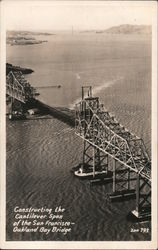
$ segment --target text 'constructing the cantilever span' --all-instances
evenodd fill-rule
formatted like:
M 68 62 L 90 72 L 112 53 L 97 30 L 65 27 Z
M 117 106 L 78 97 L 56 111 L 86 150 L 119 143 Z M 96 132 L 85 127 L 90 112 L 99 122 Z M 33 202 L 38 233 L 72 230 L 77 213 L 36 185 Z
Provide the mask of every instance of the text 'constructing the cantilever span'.
M 42 207 L 38 208 L 32 208 L 34 207 L 26 208 L 22 208 L 18 206 L 17 206 L 15 207 L 14 208 L 14 217 L 13 228 L 13 232 L 18 233 L 37 233 L 37 232 L 46 234 L 47 235 L 51 233 L 60 233 L 64 235 L 71 232 L 72 228 L 72 226 L 76 223 L 70 221 L 66 219 L 66 209 L 61 206 L 58 206 L 53 209 L 53 208 Z

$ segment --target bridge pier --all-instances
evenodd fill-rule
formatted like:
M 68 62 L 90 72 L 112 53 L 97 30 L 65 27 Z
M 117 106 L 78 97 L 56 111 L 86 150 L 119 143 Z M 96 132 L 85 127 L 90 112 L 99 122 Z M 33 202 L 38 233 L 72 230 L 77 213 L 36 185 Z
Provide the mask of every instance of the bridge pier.
M 139 174 L 137 174 L 136 189 L 136 209 L 132 211 L 132 214 L 138 219 L 146 219 L 151 218 L 151 184 L 150 180 L 149 180 L 145 178 L 141 178 Z
M 20 113 L 22 115 L 24 114 L 24 110 L 23 103 L 22 103 L 14 98 L 15 97 L 10 97 L 9 113 L 9 118 L 11 121 L 14 117 L 14 115 L 16 115 Z
M 10 104 L 9 115 L 9 119 L 12 120 L 13 116 L 13 112 L 14 98 L 12 97 L 10 97 Z
M 131 189 L 131 185 L 130 184 L 131 180 L 134 180 L 133 178 L 131 179 L 131 173 L 130 169 L 124 166 L 115 159 L 113 157 L 112 161 L 113 169 L 113 188 L 112 192 L 109 196 L 109 198 L 113 201 L 120 201 L 124 199 L 136 198 L 136 194 L 135 189 Z
M 93 173 L 93 177 L 95 177 L 95 173 L 98 171 L 104 171 L 104 174 L 108 172 L 108 155 L 104 153 L 103 153 L 96 147 L 89 143 L 85 140 L 84 139 L 83 152 L 83 159 L 82 166 L 83 172 L 87 168 L 91 169 L 91 170 Z
M 96 147 L 90 143 L 85 140 L 84 139 L 83 148 L 82 162 L 83 163 L 79 164 L 80 168 L 78 171 L 80 171 L 80 175 L 78 175 L 77 171 L 74 172 L 76 176 L 83 177 L 87 177 L 95 179 L 98 178 L 98 180 L 102 180 L 106 181 L 112 180 L 112 175 L 111 171 L 108 170 L 108 154 L 106 154 Z

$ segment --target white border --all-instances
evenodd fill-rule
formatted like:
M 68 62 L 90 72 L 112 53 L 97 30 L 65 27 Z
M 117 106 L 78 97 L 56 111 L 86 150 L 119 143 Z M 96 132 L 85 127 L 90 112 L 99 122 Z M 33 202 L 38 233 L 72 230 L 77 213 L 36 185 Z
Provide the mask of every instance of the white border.
M 1 216 L 0 247 L 3 249 L 117 249 L 157 249 L 157 1 L 132 1 L 138 4 L 148 4 L 154 6 L 153 20 L 152 25 L 153 29 L 152 40 L 152 170 L 152 215 L 152 241 L 94 241 L 88 241 L 82 242 L 74 241 L 70 242 L 66 241 L 22 241 L 24 242 L 16 241 L 5 241 L 6 205 L 6 194 L 6 165 L 6 140 L 5 103 L 5 80 L 6 76 L 5 69 L 6 57 L 5 28 L 5 19 L 6 15 L 4 6 L 6 2 L 22 4 L 28 4 L 33 5 L 36 3 L 41 6 L 48 4 L 53 5 L 58 3 L 56 1 L 38 1 L 34 0 L 30 1 L 21 1 L 10 1 L 0 1 L 0 8 L 1 18 L 0 22 L 1 32 L 1 49 L 0 53 L 1 57 L 0 90 L 0 133 L 1 139 L 0 150 L 1 182 L 0 186 L 1 196 Z M 70 4 L 88 4 L 96 5 L 101 4 L 109 4 L 111 5 L 116 4 L 121 5 L 119 4 L 126 5 L 130 1 L 76 1 L 59 1 L 58 5 L 65 4 L 65 5 Z

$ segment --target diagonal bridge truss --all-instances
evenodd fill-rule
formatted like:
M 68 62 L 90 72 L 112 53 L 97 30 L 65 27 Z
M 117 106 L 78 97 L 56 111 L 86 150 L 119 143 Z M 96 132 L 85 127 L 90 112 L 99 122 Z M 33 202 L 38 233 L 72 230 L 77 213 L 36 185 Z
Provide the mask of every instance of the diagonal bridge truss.
M 150 216 L 151 208 L 151 162 L 144 144 L 143 140 L 130 132 L 115 119 L 115 117 L 110 114 L 99 101 L 99 97 L 92 97 L 92 90 L 91 86 L 82 87 L 82 99 L 76 106 L 76 117 L 75 122 L 76 134 L 84 140 L 83 161 L 82 168 L 86 167 L 87 163 L 92 162 L 94 174 L 95 177 L 95 169 L 97 169 L 100 164 L 100 155 L 104 155 L 106 159 L 106 167 L 107 169 L 111 163 L 113 176 L 112 178 L 113 184 L 113 195 L 119 197 L 119 195 L 123 196 L 131 192 L 133 187 L 135 191 L 136 201 L 136 208 L 133 212 L 134 215 L 139 218 L 147 216 Z M 87 157 L 89 148 L 93 148 L 93 152 L 92 156 Z M 85 97 L 85 91 L 88 87 L 88 96 Z M 132 177 L 135 181 L 135 183 L 132 182 Z
M 11 71 L 10 71 L 6 78 L 6 94 L 15 99 L 23 103 L 25 103 L 26 102 L 24 86 L 23 85 L 24 81 L 26 81 L 27 80 L 23 79 L 23 75 L 18 72 L 14 73 Z

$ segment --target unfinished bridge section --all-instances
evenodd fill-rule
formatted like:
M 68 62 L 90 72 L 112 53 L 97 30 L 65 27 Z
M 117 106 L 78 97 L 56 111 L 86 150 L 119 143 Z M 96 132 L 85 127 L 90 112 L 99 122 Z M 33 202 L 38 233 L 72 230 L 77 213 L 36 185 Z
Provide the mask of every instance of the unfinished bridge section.
M 92 97 L 92 90 L 91 86 L 82 87 L 82 99 L 76 106 L 76 117 L 75 122 L 76 134 L 81 137 L 84 141 L 83 159 L 82 166 L 83 173 L 88 166 L 92 165 L 93 177 L 95 177 L 96 170 L 101 168 L 101 164 L 105 161 L 104 170 L 108 173 L 110 163 L 112 166 L 112 175 L 113 189 L 111 195 L 110 194 L 111 199 L 131 194 L 136 196 L 136 209 L 132 212 L 137 218 L 150 217 L 151 209 L 151 162 L 142 139 L 131 133 L 115 119 L 115 117 L 110 114 L 99 101 L 99 97 Z M 91 147 L 93 153 L 89 156 L 88 151 Z M 85 92 L 88 88 L 88 95 L 85 96 Z M 131 179 L 135 180 L 134 185 Z

